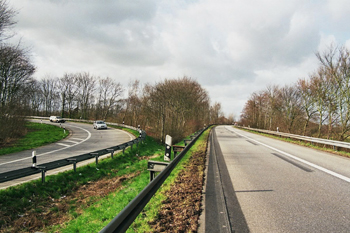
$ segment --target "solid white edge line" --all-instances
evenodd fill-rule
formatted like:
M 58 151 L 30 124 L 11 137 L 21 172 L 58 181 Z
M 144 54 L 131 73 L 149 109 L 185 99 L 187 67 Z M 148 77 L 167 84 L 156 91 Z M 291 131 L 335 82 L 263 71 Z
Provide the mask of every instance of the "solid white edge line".
M 73 127 L 81 129 L 87 132 L 88 133 L 88 137 L 84 139 L 80 142 L 79 143 L 66 147 L 68 146 L 59 149 L 36 155 L 37 157 L 48 154 L 55 153 L 55 152 L 63 150 L 68 148 L 73 147 L 82 143 L 89 139 L 90 139 L 91 135 L 91 133 L 87 130 L 77 126 L 71 126 L 70 124 L 70 127 Z M 0 166 L 3 165 L 12 163 L 25 160 L 33 158 L 31 156 L 29 157 L 20 159 L 7 162 L 3 163 L 0 164 Z
M 229 131 L 233 132 L 234 132 L 239 135 L 255 142 L 273 150 L 283 154 L 293 159 L 303 163 L 328 174 L 343 180 L 349 183 L 350 183 L 350 178 L 340 174 L 327 169 L 320 166 L 307 161 L 303 159 L 297 157 L 286 152 L 280 150 L 271 146 L 267 145 L 249 137 L 241 134 L 234 130 L 232 131 L 231 130 L 227 128 Z

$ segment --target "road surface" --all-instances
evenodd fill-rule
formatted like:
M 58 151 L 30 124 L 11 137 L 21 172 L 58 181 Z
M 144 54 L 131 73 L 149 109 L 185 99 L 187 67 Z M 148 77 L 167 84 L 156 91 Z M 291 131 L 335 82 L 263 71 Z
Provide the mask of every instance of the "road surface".
M 350 159 L 258 135 L 246 132 L 230 126 L 218 126 L 212 132 L 210 147 L 207 181 L 205 193 L 205 232 L 337 232 L 350 232 Z
M 35 150 L 37 157 L 37 165 L 82 154 L 101 149 L 104 149 L 113 146 L 119 145 L 134 139 L 132 135 L 124 131 L 111 128 L 106 129 L 108 130 L 94 130 L 92 124 L 67 122 L 60 124 L 70 131 L 70 135 L 66 138 L 57 142 L 31 150 L 28 150 L 16 153 L 0 156 L 0 173 L 32 166 L 32 151 Z M 0 183 L 0 188 L 11 186 L 19 181 Z M 18 182 L 34 179 L 32 176 L 28 178 L 23 178 Z M 48 171 L 47 174 L 57 173 L 59 171 Z M 60 125 L 56 123 L 50 123 L 48 120 L 43 123 Z M 35 175 L 35 179 L 41 177 L 40 173 L 39 175 Z

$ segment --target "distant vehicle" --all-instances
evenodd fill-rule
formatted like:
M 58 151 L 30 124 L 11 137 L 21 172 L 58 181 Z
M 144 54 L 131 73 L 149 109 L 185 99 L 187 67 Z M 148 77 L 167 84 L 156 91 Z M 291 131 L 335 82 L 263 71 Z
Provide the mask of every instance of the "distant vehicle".
M 100 120 L 96 121 L 94 121 L 93 126 L 93 128 L 98 130 L 99 129 L 107 129 L 107 126 L 105 122 Z
M 62 117 L 58 116 L 50 116 L 50 122 L 62 123 L 66 122 L 65 121 Z

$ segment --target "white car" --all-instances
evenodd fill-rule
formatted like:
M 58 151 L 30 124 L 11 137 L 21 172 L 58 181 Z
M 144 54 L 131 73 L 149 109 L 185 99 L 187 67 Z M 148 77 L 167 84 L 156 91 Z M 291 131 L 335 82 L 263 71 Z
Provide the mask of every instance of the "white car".
M 93 128 L 98 130 L 99 129 L 107 129 L 107 126 L 105 122 L 100 120 L 96 121 L 94 121 L 93 126 Z
M 65 122 L 65 120 L 59 116 L 50 116 L 49 120 L 51 121 L 49 122 L 63 123 Z

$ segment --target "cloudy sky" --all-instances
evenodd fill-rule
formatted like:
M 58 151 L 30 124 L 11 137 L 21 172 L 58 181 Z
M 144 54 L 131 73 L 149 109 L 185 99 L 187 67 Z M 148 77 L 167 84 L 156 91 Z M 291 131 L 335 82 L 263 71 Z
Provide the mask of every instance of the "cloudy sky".
M 143 83 L 155 83 L 162 80 L 187 76 L 197 80 L 209 93 L 212 103 L 216 101 L 221 103 L 224 113 L 239 116 L 245 103 L 253 92 L 265 89 L 268 85 L 277 84 L 282 86 L 295 83 L 298 79 L 306 77 L 319 66 L 314 53 L 323 50 L 333 42 L 339 45 L 350 45 L 350 4 L 347 0 L 187 0 L 9 0 L 8 5 L 17 10 L 14 42 L 21 38 L 22 45 L 30 48 L 31 59 L 37 68 L 35 76 L 39 79 L 49 76 L 60 77 L 65 73 L 86 72 L 96 76 L 113 78 L 126 87 L 130 81 L 138 79 Z

